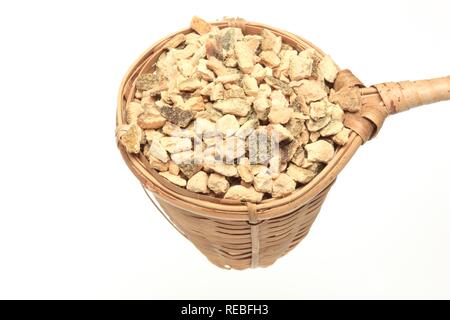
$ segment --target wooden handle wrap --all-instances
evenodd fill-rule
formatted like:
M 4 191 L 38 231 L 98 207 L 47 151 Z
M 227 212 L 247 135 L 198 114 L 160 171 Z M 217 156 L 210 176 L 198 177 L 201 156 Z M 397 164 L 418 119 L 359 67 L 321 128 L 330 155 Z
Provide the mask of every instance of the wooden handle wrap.
M 359 87 L 361 98 L 361 110 L 353 114 L 351 113 L 347 114 L 344 124 L 358 134 L 364 143 L 376 136 L 383 124 L 385 119 L 390 115 L 405 111 L 411 108 L 423 105 L 450 99 L 450 76 L 428 80 L 411 81 L 393 82 L 389 82 L 366 87 L 348 70 L 341 70 L 335 82 L 335 90 L 347 87 Z
M 379 84 L 374 86 L 378 91 L 386 107 L 388 108 L 389 114 L 393 114 L 408 110 L 408 109 L 419 106 L 445 100 L 450 100 L 450 76 L 428 80 L 395 82 L 391 82 Z

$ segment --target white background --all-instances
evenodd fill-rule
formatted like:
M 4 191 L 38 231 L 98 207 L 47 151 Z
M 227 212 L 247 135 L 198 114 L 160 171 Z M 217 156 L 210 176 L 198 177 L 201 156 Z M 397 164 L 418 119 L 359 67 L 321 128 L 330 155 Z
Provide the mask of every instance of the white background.
M 149 46 L 160 38 L 187 26 L 194 13 L 211 21 L 226 16 L 239 16 L 285 29 L 305 37 L 332 55 L 341 67 L 349 68 L 368 85 L 380 82 L 437 77 L 450 74 L 450 6 L 448 1 L 244 1 L 192 1 L 3 1 L 0 5 L 0 85 L 2 95 L 0 178 L 0 298 L 270 298 L 450 298 L 450 161 L 449 102 L 424 107 L 388 119 L 378 137 L 361 148 L 340 176 L 307 238 L 293 251 L 270 268 L 242 272 L 221 270 L 212 265 L 186 240 L 179 235 L 152 207 L 137 181 L 121 159 L 114 140 L 116 97 L 121 79 L 132 62 Z

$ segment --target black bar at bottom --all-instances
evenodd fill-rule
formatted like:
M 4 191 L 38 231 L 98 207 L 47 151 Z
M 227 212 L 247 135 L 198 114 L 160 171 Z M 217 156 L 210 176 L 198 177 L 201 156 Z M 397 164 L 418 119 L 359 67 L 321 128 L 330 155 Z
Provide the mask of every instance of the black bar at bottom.
M 42 316 L 46 319 L 54 317 L 58 319 L 68 317 L 80 319 L 98 317 L 102 319 L 110 315 L 116 319 L 181 319 L 300 319 L 312 316 L 316 318 L 330 317 L 334 319 L 340 317 L 361 319 L 377 317 L 383 319 L 387 317 L 398 316 L 403 318 L 408 315 L 429 319 L 433 313 L 448 317 L 447 301 L 383 301 L 371 301 L 367 300 L 355 301 L 324 301 L 268 300 L 250 301 L 238 300 L 234 301 L 218 300 L 190 300 L 114 301 L 80 301 L 1 301 L 1 309 L 5 315 L 8 309 L 17 318 L 28 314 L 34 317 Z

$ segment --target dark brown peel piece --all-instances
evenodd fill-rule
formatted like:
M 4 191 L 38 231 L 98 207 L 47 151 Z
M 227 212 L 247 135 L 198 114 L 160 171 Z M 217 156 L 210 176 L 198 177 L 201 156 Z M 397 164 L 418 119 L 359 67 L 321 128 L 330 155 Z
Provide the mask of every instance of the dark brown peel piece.
M 149 90 L 158 85 L 158 77 L 154 74 L 144 74 L 140 76 L 139 76 L 136 81 L 136 87 L 138 90 L 145 91 Z
M 160 111 L 162 116 L 168 120 L 170 122 L 183 128 L 187 127 L 193 118 L 194 116 L 193 112 L 176 107 L 163 106 Z
M 294 156 L 301 146 L 301 141 L 299 140 L 294 140 L 288 144 L 281 147 L 280 150 L 281 162 L 286 163 L 290 161 L 294 158 Z
M 300 102 L 298 98 L 297 98 L 291 103 L 290 103 L 289 107 L 293 109 L 296 112 L 301 112 L 301 107 Z
M 202 165 L 198 164 L 192 164 L 188 163 L 190 164 L 180 164 L 178 165 L 182 173 L 188 178 L 190 178 L 197 173 L 202 169 Z
M 290 95 L 293 93 L 293 89 L 286 83 L 272 76 L 266 76 L 265 78 L 265 82 L 273 88 L 281 90 L 284 95 Z
M 286 127 L 289 131 L 294 137 L 299 137 L 304 128 L 304 121 L 300 119 L 292 118 L 291 118 L 287 124 Z
M 223 58 L 222 42 L 220 38 L 221 37 L 217 35 L 214 37 L 210 37 L 206 40 L 205 44 L 206 54 L 208 59 L 212 57 L 214 57 L 221 61 L 223 61 L 224 57 Z
M 234 36 L 235 31 L 234 29 L 230 29 L 228 30 L 227 30 L 223 36 L 222 35 L 221 42 L 222 48 L 226 50 L 227 52 L 231 47 L 232 41 L 234 40 L 235 34 Z

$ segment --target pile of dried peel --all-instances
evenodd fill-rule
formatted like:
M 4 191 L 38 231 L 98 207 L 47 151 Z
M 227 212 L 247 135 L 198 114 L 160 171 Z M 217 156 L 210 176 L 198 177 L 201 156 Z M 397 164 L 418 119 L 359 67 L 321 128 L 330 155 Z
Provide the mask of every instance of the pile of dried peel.
M 260 34 L 244 35 L 241 29 L 228 27 L 220 29 L 209 24 L 200 18 L 194 17 L 191 23 L 192 33 L 175 35 L 167 44 L 167 48 L 159 58 L 153 73 L 143 74 L 136 80 L 135 99 L 126 105 L 127 124 L 117 128 L 117 138 L 129 153 L 144 153 L 150 166 L 171 182 L 194 192 L 243 201 L 260 202 L 264 198 L 279 198 L 287 195 L 310 182 L 334 156 L 336 149 L 348 141 L 350 130 L 343 126 L 344 113 L 359 111 L 360 102 L 357 96 L 348 91 L 336 91 L 332 89 L 338 70 L 335 64 L 329 56 L 321 57 L 314 49 L 298 50 L 282 42 L 282 38 L 265 29 Z

